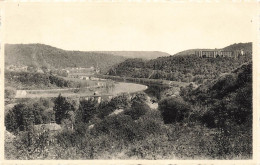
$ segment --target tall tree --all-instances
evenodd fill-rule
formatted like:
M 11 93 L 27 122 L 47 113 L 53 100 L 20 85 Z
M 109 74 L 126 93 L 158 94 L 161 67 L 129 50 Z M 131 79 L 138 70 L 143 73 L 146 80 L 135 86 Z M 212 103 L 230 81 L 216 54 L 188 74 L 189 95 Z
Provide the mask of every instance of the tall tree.
M 77 120 L 81 120 L 82 122 L 87 123 L 93 118 L 96 113 L 98 105 L 98 103 L 96 99 L 91 99 L 93 98 L 86 100 L 84 100 L 80 101 L 79 110 L 78 108 L 77 116 Z M 80 115 L 81 117 L 81 119 L 78 118 Z
M 55 113 L 55 120 L 57 124 L 61 124 L 62 119 L 64 119 L 68 117 L 68 113 L 69 111 L 74 109 L 72 105 L 72 104 L 69 103 L 65 97 L 61 96 L 61 94 L 55 99 L 54 104 L 54 105 L 53 109 Z
M 28 129 L 32 124 L 33 126 L 34 121 L 34 117 L 33 108 L 25 104 L 21 103 L 15 105 L 10 112 L 6 115 L 5 120 L 6 129 L 9 131 L 14 132 L 20 130 L 20 131 L 24 131 L 28 130 Z

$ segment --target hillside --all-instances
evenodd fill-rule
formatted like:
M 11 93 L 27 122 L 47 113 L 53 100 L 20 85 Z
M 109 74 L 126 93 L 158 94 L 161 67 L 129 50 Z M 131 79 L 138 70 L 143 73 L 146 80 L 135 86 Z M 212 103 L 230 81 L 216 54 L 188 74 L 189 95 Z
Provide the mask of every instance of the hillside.
M 100 53 L 108 54 L 112 55 L 121 56 L 129 58 L 141 58 L 145 60 L 149 60 L 154 59 L 160 57 L 166 56 L 170 56 L 170 54 L 164 52 L 156 51 L 95 51 L 93 52 Z
M 186 102 L 191 105 L 193 111 L 190 116 L 190 121 L 199 121 L 203 124 L 210 128 L 217 128 L 220 132 L 219 138 L 223 140 L 223 142 L 218 144 L 222 150 L 218 151 L 223 154 L 236 153 L 242 154 L 252 155 L 252 98 L 252 61 L 244 64 L 238 68 L 229 73 L 225 74 L 213 81 L 208 84 L 204 84 L 197 88 L 193 89 L 192 85 L 185 88 L 182 88 L 180 94 Z
M 252 43 L 237 43 L 230 45 L 221 49 L 190 49 L 179 52 L 174 55 L 175 56 L 190 55 L 196 54 L 195 53 L 195 51 L 200 51 L 207 50 L 205 51 L 219 50 L 230 51 L 234 51 L 243 49 L 245 52 L 249 52 L 252 51 Z
M 248 109 L 249 108 L 253 108 L 251 107 L 252 99 L 252 61 L 246 63 L 235 69 L 231 72 L 226 74 L 224 74 L 213 81 L 207 84 L 204 84 L 200 86 L 194 90 L 190 90 L 186 91 L 191 87 L 187 87 L 185 92 L 184 87 L 181 95 L 189 102 L 194 103 L 199 103 L 203 105 L 206 105 L 215 104 L 217 100 L 225 101 L 229 101 L 229 105 L 232 102 L 231 99 L 226 99 L 229 97 L 235 98 L 234 96 L 236 96 L 238 92 L 240 96 L 235 99 L 237 99 L 236 102 L 237 100 L 236 106 L 243 107 L 241 104 L 246 104 Z
M 112 66 L 125 60 L 127 58 L 120 56 L 115 56 L 111 54 L 102 53 L 94 52 L 72 51 L 68 51 L 56 48 L 51 46 L 40 44 L 5 44 L 5 65 L 22 65 L 31 66 L 31 65 L 39 67 L 57 68 L 76 67 L 86 67 L 97 66 L 101 68 L 101 72 L 105 72 Z
M 133 77 L 140 78 L 163 79 L 175 81 L 190 82 L 195 82 L 199 84 L 218 78 L 221 74 L 230 72 L 242 64 L 251 60 L 252 58 L 252 43 L 246 43 L 242 44 L 236 44 L 223 48 L 223 50 L 230 50 L 234 51 L 244 49 L 246 53 L 245 55 L 238 58 L 230 58 L 226 57 L 220 58 L 201 58 L 193 54 L 195 49 L 182 52 L 172 56 L 162 57 L 155 59 L 147 61 L 140 59 L 129 59 L 121 63 L 110 69 L 107 74 L 117 76 Z
M 223 49 L 223 50 L 230 51 L 234 51 L 242 49 L 245 51 L 243 52 L 252 52 L 252 43 L 250 42 L 248 43 L 236 43 L 228 46 L 224 48 Z
M 48 45 L 40 44 L 5 44 L 5 65 L 22 65 L 31 66 L 31 65 L 39 67 L 57 68 L 76 67 L 89 67 L 98 65 L 103 73 L 107 71 L 112 66 L 121 62 L 128 58 L 141 58 L 145 60 L 155 59 L 155 58 L 163 56 L 169 56 L 169 54 L 163 52 L 153 51 L 68 51 L 53 47 Z

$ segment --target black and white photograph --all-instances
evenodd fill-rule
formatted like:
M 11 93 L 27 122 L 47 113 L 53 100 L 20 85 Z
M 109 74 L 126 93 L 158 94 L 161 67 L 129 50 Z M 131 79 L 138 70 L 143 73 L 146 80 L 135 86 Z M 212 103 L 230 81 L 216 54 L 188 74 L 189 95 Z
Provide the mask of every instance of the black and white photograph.
M 74 2 L 30 2 L 10 1 L 3 4 L 1 14 L 1 49 L 4 62 L 1 72 L 4 77 L 2 84 L 4 96 L 1 112 L 3 122 L 4 160 L 201 160 L 255 160 L 257 153 L 256 122 L 257 109 L 253 108 L 256 100 L 254 96 L 258 93 L 253 90 L 253 71 L 256 65 L 254 50 L 257 46 L 257 26 L 260 20 L 257 14 L 258 4 L 253 1 L 226 2 L 212 1 L 154 1 L 149 3 L 145 1 L 128 2 L 122 1 L 113 3 L 108 1 Z

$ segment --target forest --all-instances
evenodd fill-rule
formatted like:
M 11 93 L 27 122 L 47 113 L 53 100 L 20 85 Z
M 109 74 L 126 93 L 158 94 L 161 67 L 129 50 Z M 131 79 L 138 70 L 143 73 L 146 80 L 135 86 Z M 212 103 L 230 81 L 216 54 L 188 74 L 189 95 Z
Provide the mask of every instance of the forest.
M 161 57 L 149 61 L 145 61 L 141 59 L 128 59 L 110 69 L 107 74 L 115 76 L 139 78 L 160 79 L 165 80 L 169 80 L 183 82 L 194 82 L 198 84 L 206 83 L 219 77 L 224 73 L 228 73 L 237 68 L 244 63 L 252 60 L 252 43 L 246 43 L 244 44 L 234 44 L 224 48 L 222 50 L 237 51 L 242 49 L 245 50 L 245 55 L 241 56 L 237 58 L 230 58 L 226 57 L 222 58 L 201 58 L 193 54 L 186 54 L 176 55 L 165 57 Z M 195 52 L 195 50 L 192 51 Z

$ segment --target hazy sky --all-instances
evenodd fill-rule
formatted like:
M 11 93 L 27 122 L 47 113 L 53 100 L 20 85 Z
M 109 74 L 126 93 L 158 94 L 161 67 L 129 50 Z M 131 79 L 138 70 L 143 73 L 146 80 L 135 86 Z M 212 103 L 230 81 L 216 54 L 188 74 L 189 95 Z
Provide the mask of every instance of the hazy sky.
M 14 3 L 6 5 L 5 12 L 5 43 L 42 43 L 68 50 L 96 51 L 97 50 L 134 50 L 139 51 L 143 50 L 152 51 L 162 51 L 173 54 L 183 50 L 194 48 L 221 48 L 233 43 L 253 41 L 253 25 L 256 14 L 256 4 L 246 4 L 232 3 L 228 4 L 206 3 L 201 4 L 189 3 L 181 4 L 165 3 L 149 3 L 123 3 L 119 4 L 111 3 L 79 3 L 75 4 L 71 3 L 56 4 L 40 3 Z

